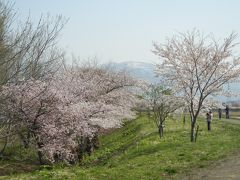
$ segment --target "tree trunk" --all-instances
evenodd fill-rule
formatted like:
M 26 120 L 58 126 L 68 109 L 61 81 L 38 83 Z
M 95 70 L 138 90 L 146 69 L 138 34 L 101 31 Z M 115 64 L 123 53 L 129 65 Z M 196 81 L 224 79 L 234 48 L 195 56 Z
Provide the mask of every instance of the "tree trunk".
M 89 156 L 92 154 L 93 150 L 93 143 L 91 139 L 87 138 L 86 141 L 86 151 Z
M 26 141 L 25 140 L 26 144 L 25 142 L 25 148 L 29 148 L 30 141 L 31 135 L 30 131 L 28 131 Z
M 183 123 L 185 126 L 186 122 L 186 117 L 184 113 L 183 119 Z
M 20 132 L 20 136 L 22 140 L 24 148 L 27 148 L 25 149 L 29 148 L 30 140 L 30 132 L 28 132 L 26 136 L 26 137 L 22 134 Z
M 197 125 L 195 136 L 195 141 L 194 142 L 198 141 L 197 140 L 198 133 L 199 127 L 199 125 Z
M 6 138 L 4 145 L 0 152 L 0 156 L 2 156 L 6 148 L 8 142 L 8 138 Z
M 41 142 L 37 142 L 38 150 L 38 156 L 39 162 L 42 166 L 44 164 L 43 155 L 43 153 L 38 149 L 40 149 L 44 146 L 43 145 Z
M 29 144 L 27 140 L 25 139 L 21 140 L 23 141 L 23 145 L 25 149 L 28 149 L 29 148 Z
M 0 152 L 0 156 L 2 156 L 6 148 L 9 141 L 9 133 L 11 130 L 10 125 L 7 127 L 9 128 L 7 132 L 7 137 L 6 135 L 5 141 L 3 147 Z
M 38 156 L 39 162 L 42 166 L 44 163 L 45 165 L 44 160 L 43 154 L 40 149 L 45 145 L 40 141 L 39 140 L 38 135 L 37 137 L 35 133 L 33 133 L 33 135 L 35 138 L 38 149 L 37 154 L 38 152 Z
M 159 129 L 159 134 L 160 138 L 162 138 L 164 134 L 163 124 L 161 123 L 160 122 Z
M 195 142 L 196 138 L 195 126 L 196 122 L 195 124 L 196 121 L 192 121 L 191 126 L 191 142 Z
M 41 151 L 38 151 L 38 157 L 40 165 L 43 165 L 44 164 L 43 159 L 43 155 Z

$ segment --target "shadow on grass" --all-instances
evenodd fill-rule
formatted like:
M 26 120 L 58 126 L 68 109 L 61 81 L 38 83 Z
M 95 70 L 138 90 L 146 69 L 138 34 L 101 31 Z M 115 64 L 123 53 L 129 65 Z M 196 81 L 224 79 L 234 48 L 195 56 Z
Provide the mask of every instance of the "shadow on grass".
M 20 173 L 31 172 L 39 169 L 40 165 L 38 161 L 34 150 L 30 148 L 28 149 L 23 148 L 20 146 L 11 147 L 13 146 L 7 148 L 5 154 L 0 157 L 0 176 L 4 176 L 9 175 Z
M 9 175 L 21 173 L 32 172 L 39 169 L 39 164 L 33 164 L 33 163 L 31 164 L 27 162 L 12 162 L 0 161 L 0 176 L 4 176 Z
M 141 125 L 140 124 L 130 129 L 126 129 L 119 134 L 119 135 L 112 139 L 112 141 L 108 142 L 107 146 L 105 149 L 99 150 L 103 152 L 103 154 L 100 153 L 100 155 L 95 161 L 86 163 L 87 162 L 83 162 L 82 165 L 87 166 L 92 165 L 97 166 L 106 164 L 108 160 L 123 153 L 123 152 L 131 147 L 135 146 L 138 141 L 143 137 L 138 135 L 141 129 Z M 117 147 L 115 147 L 116 141 L 121 140 L 125 140 L 125 142 L 120 142 Z M 109 150 L 107 151 L 106 152 L 106 148 Z M 123 138 L 126 136 L 128 138 Z M 114 146 L 111 146 L 112 145 Z

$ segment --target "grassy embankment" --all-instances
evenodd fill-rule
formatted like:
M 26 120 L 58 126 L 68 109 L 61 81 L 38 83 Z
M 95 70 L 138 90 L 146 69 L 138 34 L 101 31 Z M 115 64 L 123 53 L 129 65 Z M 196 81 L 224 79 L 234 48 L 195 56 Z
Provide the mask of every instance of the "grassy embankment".
M 169 179 L 169 177 L 175 177 L 187 171 L 192 168 L 201 168 L 205 167 L 210 163 L 240 149 L 240 125 L 214 120 L 211 133 L 206 130 L 206 123 L 204 119 L 199 119 L 200 128 L 197 143 L 193 143 L 189 142 L 189 121 L 184 126 L 182 121 L 175 121 L 171 120 L 166 123 L 165 133 L 165 137 L 160 140 L 154 123 L 144 116 L 142 116 L 133 121 L 128 123 L 122 128 L 101 137 L 101 147 L 90 157 L 86 156 L 80 167 L 79 165 L 68 167 L 59 165 L 51 169 L 45 168 L 28 173 L 14 174 L 0 177 L 4 179 Z M 9 174 L 14 168 L 14 166 L 18 166 L 15 159 L 0 161 L 0 172 L 5 170 L 10 167 Z M 33 162 L 22 164 L 23 167 L 36 168 L 37 166 Z M 26 152 L 22 152 L 22 159 L 26 159 Z M 27 154 L 30 158 L 31 153 Z

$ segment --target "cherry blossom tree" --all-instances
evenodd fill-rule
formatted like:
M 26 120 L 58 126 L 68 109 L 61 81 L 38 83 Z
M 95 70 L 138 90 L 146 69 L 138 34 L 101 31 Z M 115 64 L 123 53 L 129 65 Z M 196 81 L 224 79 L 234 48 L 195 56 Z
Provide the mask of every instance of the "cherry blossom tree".
M 196 30 L 191 31 L 193 32 L 182 33 L 171 38 L 166 43 L 160 45 L 154 42 L 154 48 L 153 53 L 157 55 L 161 59 L 161 63 L 157 65 L 157 72 L 172 88 L 177 90 L 181 96 L 183 96 L 188 107 L 191 120 L 191 141 L 194 142 L 196 133 L 195 129 L 198 116 L 203 107 L 203 103 L 209 96 L 209 95 L 221 92 L 223 84 L 236 80 L 239 77 L 240 69 L 239 57 L 234 52 L 236 45 L 235 41 L 238 36 L 234 33 L 231 34 L 222 41 L 218 41 L 211 35 L 204 36 Z
M 35 80 L 40 79 L 42 80 L 51 77 L 61 66 L 62 62 L 64 59 L 64 51 L 59 49 L 57 45 L 57 40 L 62 29 L 67 21 L 61 16 L 56 16 L 55 18 L 48 16 L 42 16 L 36 24 L 32 22 L 30 16 L 24 21 L 20 21 L 18 17 L 18 13 L 14 8 L 14 3 L 1 1 L 0 4 L 0 93 L 2 90 L 2 86 L 9 83 L 17 85 L 21 84 L 25 81 L 34 78 Z M 3 103 L 7 102 L 4 97 L 0 97 L 0 132 L 11 134 L 13 126 L 9 125 L 13 123 L 8 119 L 3 118 L 6 117 L 6 111 L 4 111 L 6 104 Z M 0 153 L 1 156 L 11 136 L 7 135 L 2 142 L 4 145 Z M 27 142 L 23 135 L 23 141 L 27 147 L 28 145 L 28 140 Z
M 3 87 L 1 96 L 5 98 L 4 109 L 6 120 L 11 128 L 10 131 L 3 131 L 2 136 L 8 136 L 13 137 L 18 134 L 25 144 L 31 143 L 37 148 L 39 159 L 41 163 L 48 162 L 53 163 L 59 161 L 66 161 L 70 163 L 74 163 L 81 158 L 85 142 L 96 138 L 99 128 L 107 128 L 120 127 L 125 118 L 134 118 L 134 113 L 130 110 L 134 106 L 135 96 L 128 87 L 136 85 L 136 80 L 121 72 L 114 72 L 97 67 L 76 67 L 78 68 L 66 69 L 58 73 L 55 77 L 48 81 L 42 81 L 33 79 L 17 84 L 9 84 Z M 87 148 L 91 150 L 92 146 Z
M 162 138 L 164 134 L 164 124 L 167 118 L 169 118 L 171 114 L 172 113 L 183 106 L 183 102 L 180 100 L 182 99 L 175 96 L 174 95 L 171 90 L 163 87 L 159 85 L 150 85 L 147 92 L 146 93 L 145 97 L 148 102 L 148 104 L 150 108 L 153 112 L 153 119 L 157 127 L 158 127 L 159 133 L 160 138 Z

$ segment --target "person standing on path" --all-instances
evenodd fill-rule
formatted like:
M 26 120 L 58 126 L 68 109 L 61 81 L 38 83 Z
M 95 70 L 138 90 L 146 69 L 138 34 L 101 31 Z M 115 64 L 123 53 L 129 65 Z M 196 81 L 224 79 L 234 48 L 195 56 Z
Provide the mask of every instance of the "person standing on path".
M 226 105 L 226 110 L 225 108 L 226 114 L 226 119 L 229 119 L 230 118 L 229 113 L 229 107 L 230 106 Z
M 220 108 L 219 107 L 218 112 L 219 119 L 221 119 L 222 115 L 222 109 Z
M 208 112 L 207 111 L 206 117 L 207 123 L 208 131 L 211 131 L 211 125 L 213 114 L 211 110 Z

